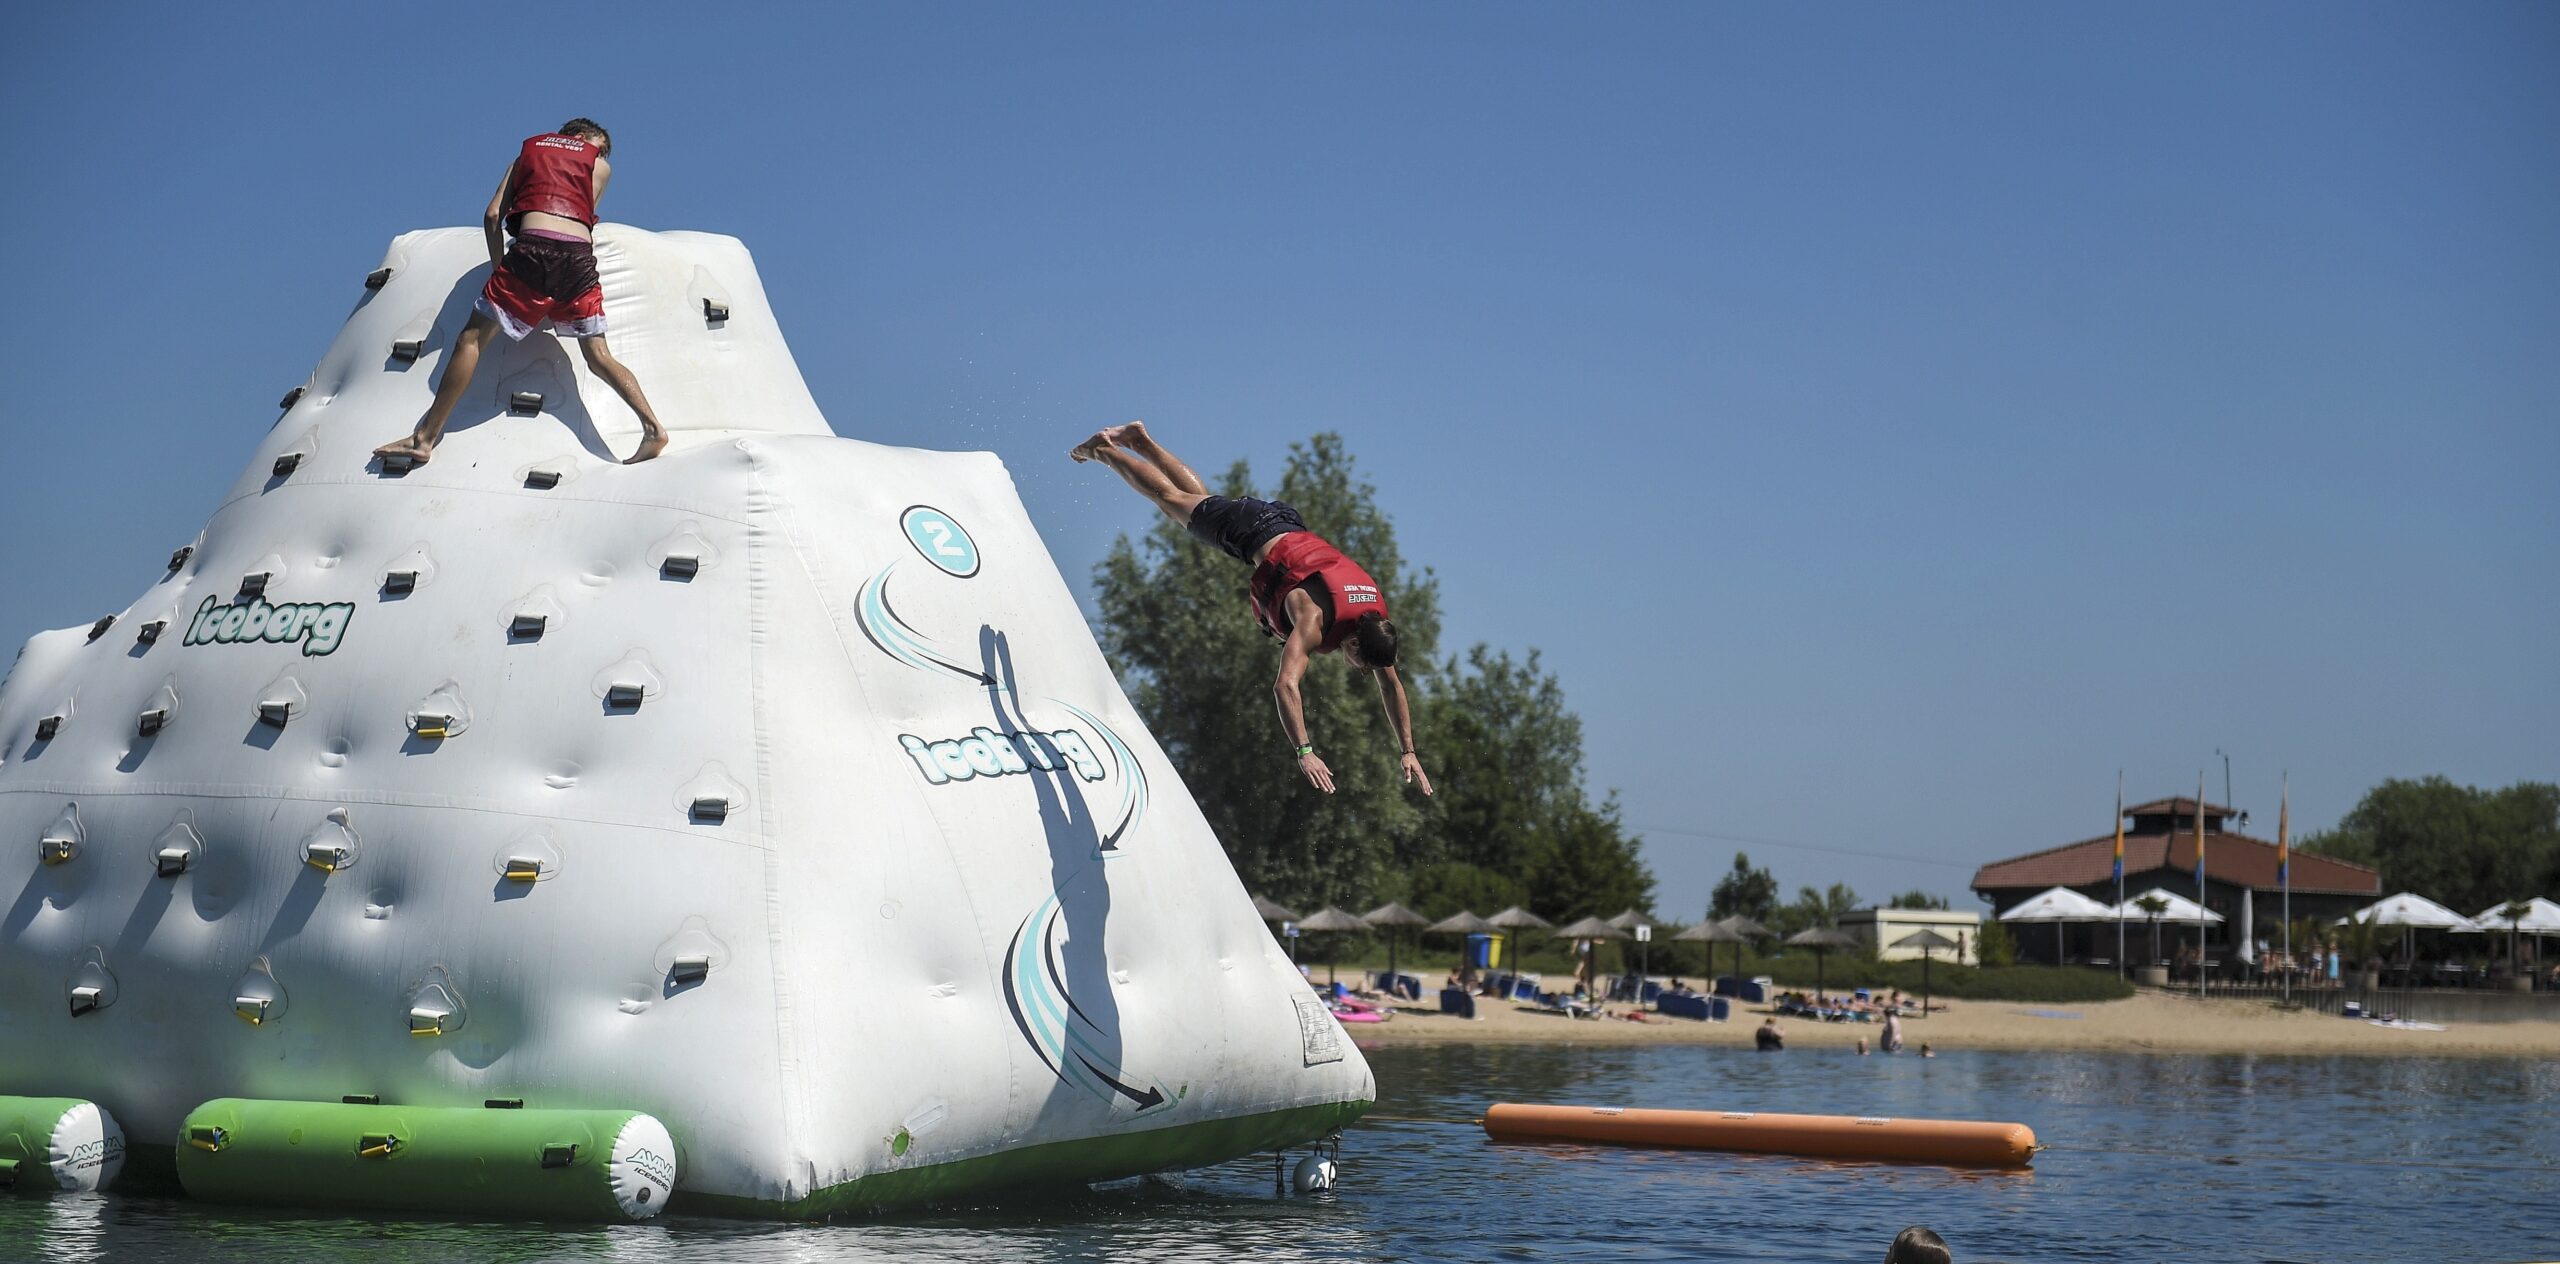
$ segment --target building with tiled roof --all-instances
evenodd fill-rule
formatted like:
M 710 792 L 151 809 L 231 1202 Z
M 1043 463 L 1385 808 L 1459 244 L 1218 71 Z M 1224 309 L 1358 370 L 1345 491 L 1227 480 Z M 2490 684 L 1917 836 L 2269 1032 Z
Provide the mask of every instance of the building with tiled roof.
M 2230 949 L 2280 937 L 2287 884 L 2280 880 L 2276 843 L 2233 832 L 2227 825 L 2240 814 L 2231 808 L 2181 796 L 2126 807 L 2123 892 L 2129 896 L 2158 887 L 2200 902 L 2226 920 L 2207 928 L 2206 955 L 2223 957 Z M 2110 833 L 1986 864 L 1976 871 L 1970 886 L 1997 913 L 2057 885 L 2112 906 L 2119 896 L 2113 875 L 2114 833 Z M 2380 897 L 2380 874 L 2373 868 L 2294 850 L 2289 854 L 2291 917 L 2335 919 Z M 2073 924 L 2062 929 L 2062 955 L 2066 960 L 2113 961 L 2117 933 L 2113 924 Z M 2049 962 L 2056 956 L 2056 935 L 2049 924 L 2015 931 L 2022 959 Z M 2148 930 L 2136 922 L 2126 944 L 2130 956 L 2147 954 Z M 2195 879 L 2200 811 L 2206 876 L 2204 892 L 2199 897 Z M 2193 927 L 2175 929 L 2192 943 Z

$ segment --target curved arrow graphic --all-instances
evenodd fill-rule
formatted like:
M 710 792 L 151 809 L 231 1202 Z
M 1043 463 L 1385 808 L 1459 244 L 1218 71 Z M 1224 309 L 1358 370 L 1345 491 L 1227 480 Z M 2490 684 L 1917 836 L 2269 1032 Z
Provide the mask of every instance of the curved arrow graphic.
M 1117 1044 L 1117 1034 L 1098 1026 L 1067 993 L 1060 964 L 1062 913 L 1058 897 L 1054 892 L 1019 925 L 1007 949 L 1003 976 L 1006 1000 L 1020 1033 L 1061 1081 L 1083 1089 L 1109 1105 L 1127 1104 L 1133 1116 L 1160 1109 L 1174 1099 L 1162 1084 L 1119 1066 L 1106 1043 Z
M 1111 727 L 1097 716 L 1061 699 L 1047 699 L 1070 712 L 1099 732 L 1110 749 L 1119 774 L 1121 793 L 1118 824 L 1102 836 L 1100 851 L 1105 857 L 1121 855 L 1118 846 L 1145 812 L 1150 800 L 1150 789 L 1143 766 L 1133 752 Z
M 900 563 L 893 561 L 863 584 L 858 594 L 855 613 L 856 621 L 867 640 L 886 655 L 913 668 L 938 672 L 987 687 L 997 684 L 988 674 L 962 665 L 958 660 L 962 657 L 942 647 L 900 619 L 888 600 L 886 584 Z

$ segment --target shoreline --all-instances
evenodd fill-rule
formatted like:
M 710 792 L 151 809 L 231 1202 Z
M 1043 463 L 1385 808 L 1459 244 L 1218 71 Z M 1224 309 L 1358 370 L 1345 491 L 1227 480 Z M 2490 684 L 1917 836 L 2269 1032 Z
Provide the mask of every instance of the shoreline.
M 2560 1021 L 2449 1024 L 2446 1031 L 2397 1029 L 2310 1011 L 2285 1012 L 2256 999 L 2218 1000 L 2145 993 L 2126 1000 L 2063 1004 L 1954 1000 L 1925 1018 L 1904 1019 L 1905 1056 L 1914 1056 L 1925 1042 L 1938 1052 L 2007 1051 L 2396 1056 L 2560 1056 Z M 1362 1048 L 1441 1043 L 1533 1043 L 1611 1045 L 1683 1045 L 1750 1050 L 1768 1007 L 1738 1008 L 1732 1021 L 1713 1023 L 1647 1014 L 1644 1023 L 1615 1017 L 1581 1021 L 1480 997 L 1475 1021 L 1405 1004 L 1389 1022 L 1345 1025 L 1346 1034 Z M 1861 1036 L 1874 1049 L 1882 1033 L 1881 1023 L 1824 1023 L 1781 1017 L 1787 1051 L 1850 1051 Z

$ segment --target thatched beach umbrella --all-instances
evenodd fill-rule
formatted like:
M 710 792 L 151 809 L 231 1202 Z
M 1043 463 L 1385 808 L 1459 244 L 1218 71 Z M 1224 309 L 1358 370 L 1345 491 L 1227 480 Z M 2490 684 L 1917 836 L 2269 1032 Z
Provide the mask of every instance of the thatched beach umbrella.
M 1265 921 L 1274 924 L 1273 929 L 1275 936 L 1280 936 L 1285 924 L 1299 921 L 1300 914 L 1261 895 L 1255 895 L 1252 900 L 1259 916 Z M 1297 946 L 1295 938 L 1289 938 L 1288 945 L 1291 961 L 1294 967 L 1297 960 Z
M 1388 974 L 1392 977 L 1397 973 L 1396 951 L 1397 941 L 1395 930 L 1401 927 L 1416 927 L 1425 925 L 1429 920 L 1399 903 L 1391 902 L 1361 915 L 1361 920 L 1369 926 L 1387 929 L 1390 958 Z
M 1510 970 L 1515 976 L 1521 972 L 1516 950 L 1516 931 L 1526 928 L 1551 929 L 1553 924 L 1519 906 L 1512 906 L 1488 919 L 1495 926 L 1514 933 L 1505 936 L 1505 954 L 1514 957 Z
M 1735 914 L 1716 923 L 1743 937 L 1744 941 L 1755 941 L 1774 937 L 1775 932 L 1765 925 L 1745 915 Z
M 1957 944 L 1933 929 L 1924 929 L 1897 939 L 1892 946 L 1899 948 L 1918 948 L 1923 952 L 1924 964 L 1924 993 L 1923 1016 L 1928 1013 L 1930 1006 L 1930 951 L 1937 949 L 1955 949 Z
M 1735 944 L 1737 977 L 1741 968 L 1741 953 L 1739 945 L 1746 943 L 1746 936 L 1724 922 L 1707 922 L 1687 929 L 1674 936 L 1675 941 L 1708 943 L 1708 992 L 1714 992 L 1713 945 L 1719 943 Z
M 1585 940 L 1632 940 L 1632 934 L 1596 916 L 1583 918 L 1555 931 L 1556 938 L 1578 941 Z M 1597 990 L 1596 952 L 1583 959 L 1584 965 L 1577 967 L 1577 977 L 1585 979 Z
M 1835 928 L 1819 927 L 1800 932 L 1785 939 L 1787 945 L 1812 948 L 1817 954 L 1817 998 L 1824 993 L 1824 967 L 1828 951 L 1854 949 L 1861 945 L 1855 937 Z
M 1499 929 L 1486 919 L 1466 910 L 1460 912 L 1424 928 L 1424 933 L 1440 933 L 1466 936 L 1496 933 Z M 1461 957 L 1457 973 L 1462 980 L 1472 980 L 1473 966 L 1467 955 L 1462 940 Z
M 1326 906 L 1316 914 L 1300 920 L 1299 925 L 1302 930 L 1335 933 L 1366 931 L 1369 925 L 1356 916 L 1331 906 Z M 1335 982 L 1335 960 L 1338 956 L 1338 941 L 1328 945 L 1328 986 Z

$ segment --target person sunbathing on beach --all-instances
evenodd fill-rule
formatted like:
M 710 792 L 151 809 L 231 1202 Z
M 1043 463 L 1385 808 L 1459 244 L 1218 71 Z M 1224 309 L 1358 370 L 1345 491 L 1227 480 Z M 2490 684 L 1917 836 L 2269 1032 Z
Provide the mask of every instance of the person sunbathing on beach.
M 1316 752 L 1304 718 L 1299 685 L 1312 657 L 1339 649 L 1351 666 L 1374 675 L 1389 724 L 1400 745 L 1402 778 L 1429 796 L 1433 789 L 1416 752 L 1407 699 L 1396 668 L 1399 641 L 1381 589 L 1363 569 L 1310 530 L 1294 508 L 1282 503 L 1211 495 L 1197 473 L 1153 439 L 1141 421 L 1102 429 L 1069 451 L 1073 461 L 1100 461 L 1194 536 L 1255 567 L 1247 597 L 1261 628 L 1284 643 L 1274 691 L 1280 721 L 1301 771 L 1311 785 L 1328 794 L 1335 790 L 1332 773 Z
M 492 271 L 446 363 L 434 400 L 408 436 L 374 450 L 387 463 L 424 464 L 430 459 L 451 414 L 470 384 L 485 345 L 498 331 L 517 341 L 547 326 L 577 339 L 589 369 L 611 386 L 643 424 L 641 443 L 625 465 L 651 460 L 665 448 L 668 437 L 632 373 L 608 350 L 603 299 L 592 240 L 597 207 L 611 174 L 609 134 L 592 120 L 574 117 L 554 132 L 526 138 L 484 213 L 483 221 Z

